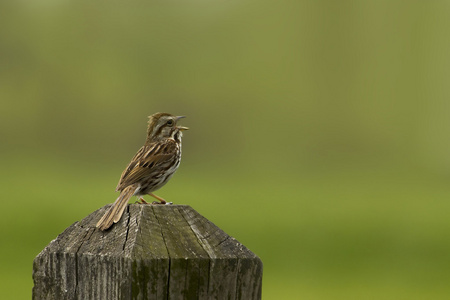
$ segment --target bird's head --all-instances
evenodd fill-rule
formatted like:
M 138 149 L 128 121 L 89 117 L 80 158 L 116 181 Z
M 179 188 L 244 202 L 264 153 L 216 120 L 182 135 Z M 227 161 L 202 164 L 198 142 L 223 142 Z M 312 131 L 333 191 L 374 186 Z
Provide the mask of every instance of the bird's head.
M 149 117 L 147 138 L 147 142 L 152 142 L 159 141 L 164 139 L 171 138 L 177 140 L 181 139 L 182 131 L 190 129 L 189 128 L 177 125 L 177 122 L 185 116 L 175 116 L 168 113 L 155 113 Z

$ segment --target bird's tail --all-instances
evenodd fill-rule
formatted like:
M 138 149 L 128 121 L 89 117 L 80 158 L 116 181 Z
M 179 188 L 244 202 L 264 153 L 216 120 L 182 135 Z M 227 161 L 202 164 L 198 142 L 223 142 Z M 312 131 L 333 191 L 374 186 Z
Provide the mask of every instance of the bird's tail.
M 131 185 L 122 190 L 119 196 L 113 204 L 101 218 L 96 225 L 96 227 L 103 231 L 111 227 L 113 223 L 117 223 L 120 219 L 129 200 L 133 196 L 135 192 L 137 187 L 135 185 Z

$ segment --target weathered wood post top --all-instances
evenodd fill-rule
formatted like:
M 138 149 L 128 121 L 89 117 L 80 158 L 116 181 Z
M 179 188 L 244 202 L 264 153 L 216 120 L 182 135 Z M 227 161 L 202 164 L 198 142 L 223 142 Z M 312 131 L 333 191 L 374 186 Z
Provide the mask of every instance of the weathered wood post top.
M 109 205 L 94 212 L 82 220 L 70 226 L 54 240 L 35 258 L 33 268 L 33 299 L 200 299 L 261 299 L 262 271 L 262 261 L 243 245 L 202 216 L 189 206 L 181 205 L 153 205 L 129 204 L 121 220 L 109 230 L 104 232 L 95 228 L 95 224 L 105 212 Z

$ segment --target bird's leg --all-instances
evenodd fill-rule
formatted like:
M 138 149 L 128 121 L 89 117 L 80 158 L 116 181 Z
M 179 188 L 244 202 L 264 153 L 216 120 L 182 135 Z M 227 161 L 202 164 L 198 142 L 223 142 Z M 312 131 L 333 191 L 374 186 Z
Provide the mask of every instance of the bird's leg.
M 148 204 L 148 202 L 146 202 L 141 196 L 138 200 L 137 202 L 136 200 L 136 203 L 141 204 Z
M 151 203 L 154 204 L 158 204 L 165 205 L 174 204 L 171 202 L 167 202 L 162 198 L 152 193 L 149 193 L 149 195 L 155 198 L 161 202 L 159 202 L 155 201 Z

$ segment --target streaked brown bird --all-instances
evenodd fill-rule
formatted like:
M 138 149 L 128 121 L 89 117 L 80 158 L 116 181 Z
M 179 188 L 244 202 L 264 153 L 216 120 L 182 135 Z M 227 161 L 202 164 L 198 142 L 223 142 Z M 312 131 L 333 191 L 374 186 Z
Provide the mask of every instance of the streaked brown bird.
M 166 113 L 157 113 L 149 116 L 147 136 L 145 144 L 140 148 L 122 174 L 116 189 L 120 194 L 114 203 L 97 223 L 96 227 L 102 230 L 106 230 L 119 221 L 130 198 L 135 195 L 140 197 L 141 203 L 147 203 L 141 196 L 148 194 L 161 201 L 152 204 L 166 204 L 165 200 L 157 196 L 152 193 L 166 184 L 173 175 L 179 166 L 181 158 L 182 131 L 187 130 L 187 127 L 177 126 L 177 122 L 184 116 L 176 116 Z

